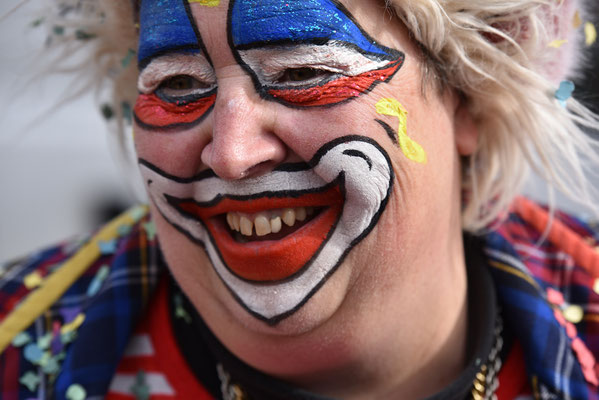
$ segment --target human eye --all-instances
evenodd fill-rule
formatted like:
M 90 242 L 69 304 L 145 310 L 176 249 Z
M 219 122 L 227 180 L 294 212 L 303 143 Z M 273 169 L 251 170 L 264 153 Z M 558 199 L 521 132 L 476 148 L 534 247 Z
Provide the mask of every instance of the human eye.
M 134 115 L 137 123 L 147 129 L 162 130 L 176 130 L 188 128 L 200 123 L 213 107 L 216 97 L 216 79 L 212 67 L 205 57 L 201 55 L 178 54 L 155 59 L 141 71 L 138 80 L 139 95 L 134 108 Z
M 189 75 L 177 75 L 164 79 L 155 90 L 156 95 L 170 102 L 188 102 L 203 96 L 208 90 L 212 89 L 212 85 L 209 84 Z
M 311 67 L 299 67 L 297 68 L 288 68 L 283 71 L 275 81 L 275 84 L 280 85 L 313 84 L 331 77 L 334 74 L 330 71 Z

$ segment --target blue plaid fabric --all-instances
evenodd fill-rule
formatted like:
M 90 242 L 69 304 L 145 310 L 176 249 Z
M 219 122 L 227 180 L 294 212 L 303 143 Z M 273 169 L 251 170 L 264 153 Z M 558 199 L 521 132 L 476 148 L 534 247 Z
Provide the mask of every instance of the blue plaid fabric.
M 147 227 L 148 219 L 146 215 L 129 230 L 123 229 L 122 235 L 115 239 L 113 249 L 94 262 L 66 293 L 26 330 L 31 339 L 30 343 L 40 343 L 39 339 L 53 335 L 55 344 L 57 327 L 74 320 L 76 315 L 83 313 L 86 319 L 77 330 L 77 338 L 62 346 L 45 346 L 50 357 L 56 358 L 58 367 L 31 361 L 26 354 L 26 344 L 14 343 L 0 355 L 0 398 L 4 400 L 57 398 L 65 400 L 67 390 L 76 383 L 84 388 L 88 399 L 101 399 L 105 394 L 137 321 L 148 311 L 144 308 L 161 275 L 166 269 L 153 234 Z M 486 252 L 496 286 L 505 321 L 523 346 L 528 375 L 536 399 L 599 399 L 596 387 L 585 379 L 594 368 L 584 356 L 584 349 L 595 355 L 599 354 L 599 296 L 592 289 L 595 280 L 584 267 L 576 264 L 572 254 L 563 251 L 559 244 L 547 240 L 539 242 L 542 236 L 516 209 L 502 225 L 485 235 Z M 23 283 L 26 276 L 36 271 L 43 277 L 50 273 L 73 255 L 85 240 L 78 240 L 41 252 L 29 258 L 0 267 L 0 319 L 9 314 L 30 291 Z M 596 233 L 583 223 L 563 215 L 558 215 L 568 229 L 589 240 L 597 240 Z M 585 313 L 582 320 L 568 326 L 555 317 L 570 305 L 580 306 Z M 104 265 L 109 266 L 109 273 L 98 290 L 90 294 L 90 287 Z M 549 301 L 548 289 L 563 292 L 564 304 L 554 304 Z M 580 350 L 580 339 L 587 344 Z

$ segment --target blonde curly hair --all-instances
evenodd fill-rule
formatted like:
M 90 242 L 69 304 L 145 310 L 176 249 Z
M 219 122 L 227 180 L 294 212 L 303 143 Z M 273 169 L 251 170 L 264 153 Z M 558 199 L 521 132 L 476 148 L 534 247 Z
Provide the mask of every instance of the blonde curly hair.
M 462 95 L 478 128 L 479 134 L 478 146 L 474 154 L 464 162 L 463 187 L 466 199 L 462 213 L 463 228 L 472 231 L 483 229 L 504 212 L 521 189 L 524 179 L 531 168 L 549 183 L 599 213 L 599 207 L 595 204 L 596 190 L 589 185 L 588 172 L 599 171 L 599 143 L 585 133 L 584 129 L 599 129 L 599 119 L 577 100 L 570 98 L 564 107 L 554 96 L 560 81 L 573 72 L 572 67 L 581 63 L 580 34 L 576 22 L 585 14 L 580 4 L 574 0 L 386 0 L 386 5 L 407 27 L 422 50 L 426 75 L 441 90 L 454 90 Z M 92 57 L 87 57 L 75 68 L 90 85 L 107 90 L 116 113 L 117 129 L 122 138 L 125 126 L 123 122 L 131 108 L 120 106 L 133 104 L 137 95 L 136 87 L 137 69 L 135 57 L 130 56 L 137 46 L 136 4 L 128 1 L 100 0 L 61 0 L 61 5 L 77 12 L 57 12 L 51 22 L 71 29 L 55 42 L 67 44 L 58 59 L 62 61 L 79 49 L 91 49 Z M 89 40 L 70 40 L 82 29 Z

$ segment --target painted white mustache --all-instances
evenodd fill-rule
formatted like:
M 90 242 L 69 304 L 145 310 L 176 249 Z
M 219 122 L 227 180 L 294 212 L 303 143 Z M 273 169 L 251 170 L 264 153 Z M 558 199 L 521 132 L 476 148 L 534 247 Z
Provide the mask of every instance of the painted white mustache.
M 328 143 L 319 149 L 310 162 L 311 168 L 299 168 L 293 164 L 281 167 L 263 176 L 237 181 L 225 181 L 209 173 L 190 178 L 179 178 L 166 173 L 144 160 L 140 160 L 140 166 L 150 197 L 166 220 L 193 240 L 203 245 L 217 273 L 239 303 L 254 316 L 270 324 L 274 324 L 298 310 L 326 281 L 353 247 L 370 232 L 384 209 L 391 191 L 393 173 L 388 156 L 376 142 L 369 138 L 358 136 L 345 136 Z M 167 201 L 167 196 L 194 200 L 202 205 L 213 205 L 225 195 L 241 199 L 263 197 L 286 197 L 308 191 L 312 192 L 336 181 L 340 181 L 345 199 L 338 223 L 332 228 L 332 233 L 305 267 L 290 278 L 273 282 L 252 282 L 240 278 L 229 269 L 221 257 L 214 241 L 203 224 L 182 214 Z

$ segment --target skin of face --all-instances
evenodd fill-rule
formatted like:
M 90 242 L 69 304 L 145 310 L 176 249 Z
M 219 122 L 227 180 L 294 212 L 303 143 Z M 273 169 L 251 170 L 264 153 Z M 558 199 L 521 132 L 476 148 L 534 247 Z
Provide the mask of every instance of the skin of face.
M 166 131 L 148 129 L 140 123 L 135 126 L 137 155 L 172 175 L 187 178 L 209 169 L 222 179 L 236 181 L 264 175 L 283 163 L 309 161 L 321 146 L 339 137 L 358 134 L 375 140 L 389 156 L 395 176 L 389 202 L 374 228 L 348 255 L 332 276 L 299 310 L 275 325 L 269 325 L 249 314 L 230 293 L 212 267 L 203 249 L 168 223 L 151 203 L 160 244 L 172 274 L 217 337 L 237 356 L 254 367 L 320 393 L 347 398 L 384 398 L 391 393 L 407 398 L 423 397 L 439 390 L 461 371 L 466 353 L 466 280 L 460 222 L 460 156 L 470 154 L 476 146 L 476 127 L 455 94 L 423 84 L 421 55 L 402 24 L 376 0 L 347 0 L 342 3 L 363 29 L 381 45 L 404 52 L 405 63 L 392 79 L 351 100 L 329 107 L 296 108 L 259 95 L 250 75 L 236 62 L 227 37 L 227 0 L 212 8 L 194 3 L 189 5 L 212 65 L 217 90 L 213 107 L 197 125 Z M 380 119 L 396 130 L 398 118 L 377 114 L 375 104 L 383 98 L 397 99 L 407 111 L 407 134 L 426 150 L 426 164 L 410 161 L 375 119 Z

